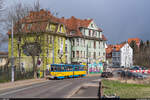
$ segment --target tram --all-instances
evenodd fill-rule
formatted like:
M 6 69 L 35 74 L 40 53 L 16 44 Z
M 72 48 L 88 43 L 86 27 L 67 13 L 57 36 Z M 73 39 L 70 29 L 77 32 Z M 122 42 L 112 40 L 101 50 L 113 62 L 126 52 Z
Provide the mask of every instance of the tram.
M 66 78 L 81 77 L 86 76 L 86 71 L 84 69 L 85 65 L 79 65 L 65 64 L 51 64 L 49 68 L 49 73 L 48 71 L 49 75 L 49 78 L 56 79 L 62 79 Z

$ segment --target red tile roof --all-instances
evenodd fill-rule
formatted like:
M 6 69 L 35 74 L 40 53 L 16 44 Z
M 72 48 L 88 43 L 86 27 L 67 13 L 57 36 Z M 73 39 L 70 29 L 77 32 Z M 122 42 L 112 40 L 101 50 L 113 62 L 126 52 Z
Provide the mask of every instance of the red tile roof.
M 114 47 L 114 45 L 107 45 L 106 52 L 107 54 L 111 53 Z
M 124 43 L 120 44 L 114 45 L 115 51 L 120 51 L 120 49 L 127 43 Z
M 84 20 L 76 18 L 73 15 L 71 18 L 67 19 L 63 18 L 65 17 L 59 18 L 58 18 L 54 16 L 49 12 L 51 11 L 46 11 L 42 9 L 38 12 L 35 12 L 31 11 L 28 16 L 27 16 L 18 22 L 25 23 L 29 23 L 25 25 L 22 30 L 24 32 L 32 32 L 45 31 L 46 26 L 48 23 L 48 21 L 55 23 L 60 23 L 65 25 L 67 30 L 67 34 L 70 35 L 71 35 L 70 32 L 72 31 L 76 31 L 76 34 L 72 35 L 75 36 L 82 36 L 82 35 L 79 29 L 81 27 L 85 27 L 86 29 L 93 20 L 91 19 L 87 20 L 89 19 L 84 19 Z M 30 23 L 32 23 L 31 30 L 28 30 L 27 28 Z M 102 39 L 106 41 L 107 40 L 105 36 L 103 35 L 102 34 Z M 98 31 L 102 32 L 102 29 L 99 28 Z M 17 30 L 15 26 L 14 29 L 15 32 Z M 11 34 L 11 31 L 9 31 L 8 34 Z M 40 22 L 40 24 L 39 24 L 36 22 Z
M 102 34 L 102 39 L 105 41 L 107 41 L 106 37 L 103 35 Z
M 128 41 L 129 45 L 132 41 L 135 41 L 138 46 L 140 43 L 140 39 L 138 38 L 129 38 Z

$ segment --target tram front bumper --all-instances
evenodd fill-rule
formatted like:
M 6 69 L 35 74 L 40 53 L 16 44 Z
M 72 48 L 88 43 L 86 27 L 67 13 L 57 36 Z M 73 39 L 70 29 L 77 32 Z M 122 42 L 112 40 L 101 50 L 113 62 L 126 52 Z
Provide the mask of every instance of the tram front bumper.
M 56 77 L 49 75 L 48 76 L 47 74 L 46 79 L 54 79 Z

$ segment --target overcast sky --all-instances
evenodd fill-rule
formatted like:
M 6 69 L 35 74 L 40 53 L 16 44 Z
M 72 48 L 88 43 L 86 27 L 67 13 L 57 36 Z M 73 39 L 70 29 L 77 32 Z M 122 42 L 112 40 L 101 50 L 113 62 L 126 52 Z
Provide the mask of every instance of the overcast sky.
M 150 0 L 39 0 L 42 7 L 43 8 L 47 8 L 53 12 L 58 12 L 58 17 L 62 17 L 63 16 L 67 18 L 74 16 L 81 19 L 90 18 L 94 19 L 95 23 L 101 28 L 103 29 L 103 33 L 106 37 L 108 39 L 108 43 L 110 44 L 119 43 L 123 41 L 125 41 L 129 38 L 133 38 L 137 37 L 140 38 L 145 41 L 146 40 L 150 40 Z M 24 3 L 32 5 L 36 0 L 11 0 L 7 0 L 8 6 L 12 5 L 17 2 L 20 1 Z

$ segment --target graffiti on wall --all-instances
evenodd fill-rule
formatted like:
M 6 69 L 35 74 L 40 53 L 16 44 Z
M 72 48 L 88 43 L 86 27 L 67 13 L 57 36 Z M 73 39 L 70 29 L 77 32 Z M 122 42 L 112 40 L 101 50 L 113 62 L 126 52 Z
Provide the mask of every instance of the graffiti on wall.
M 99 73 L 103 72 L 103 63 L 101 62 L 97 63 L 95 62 L 93 63 L 88 65 L 89 67 L 89 73 L 92 73 L 90 74 L 95 73 Z

